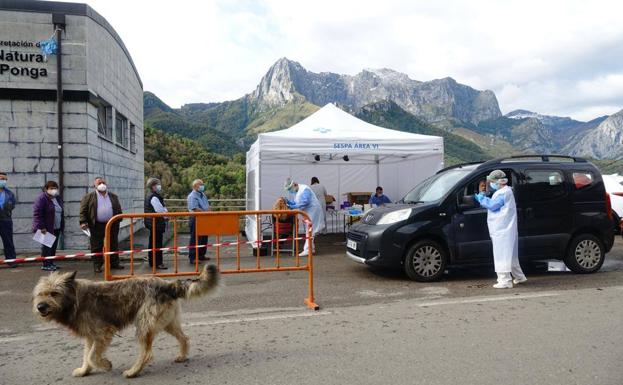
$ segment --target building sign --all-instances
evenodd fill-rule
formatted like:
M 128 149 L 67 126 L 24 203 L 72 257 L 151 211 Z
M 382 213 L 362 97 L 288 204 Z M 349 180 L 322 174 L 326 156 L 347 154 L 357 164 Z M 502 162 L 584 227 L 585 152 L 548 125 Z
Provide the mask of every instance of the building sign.
M 46 68 L 42 68 L 37 64 L 46 63 L 45 57 L 41 53 L 31 52 L 24 52 L 17 49 L 26 48 L 38 48 L 40 44 L 28 41 L 22 41 L 0 40 L 0 76 L 5 75 L 28 77 L 32 79 L 36 79 L 49 76 Z

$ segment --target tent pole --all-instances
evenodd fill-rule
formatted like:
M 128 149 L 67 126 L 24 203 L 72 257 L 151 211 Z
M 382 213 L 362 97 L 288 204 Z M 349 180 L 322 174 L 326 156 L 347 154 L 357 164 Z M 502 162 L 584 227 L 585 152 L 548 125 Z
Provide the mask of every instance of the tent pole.
M 380 186 L 380 165 L 379 156 L 377 155 L 375 155 L 376 171 L 376 186 Z

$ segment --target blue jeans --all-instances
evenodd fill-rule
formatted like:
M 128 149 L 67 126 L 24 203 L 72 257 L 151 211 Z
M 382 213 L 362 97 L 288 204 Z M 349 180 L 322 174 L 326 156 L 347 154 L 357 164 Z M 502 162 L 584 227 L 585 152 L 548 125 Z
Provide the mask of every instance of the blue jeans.
M 2 241 L 4 251 L 5 259 L 16 259 L 16 254 L 15 249 L 13 241 L 13 223 L 11 219 L 6 220 L 0 220 L 0 237 Z

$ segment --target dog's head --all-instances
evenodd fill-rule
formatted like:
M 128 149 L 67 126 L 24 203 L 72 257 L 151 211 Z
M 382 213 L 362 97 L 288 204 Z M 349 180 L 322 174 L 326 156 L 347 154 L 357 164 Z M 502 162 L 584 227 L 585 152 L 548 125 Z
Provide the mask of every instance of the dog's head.
M 49 275 L 41 277 L 38 282 L 33 291 L 33 311 L 39 318 L 47 321 L 54 320 L 60 322 L 67 321 L 75 309 L 76 295 L 75 280 L 76 272 L 60 274 L 55 272 Z

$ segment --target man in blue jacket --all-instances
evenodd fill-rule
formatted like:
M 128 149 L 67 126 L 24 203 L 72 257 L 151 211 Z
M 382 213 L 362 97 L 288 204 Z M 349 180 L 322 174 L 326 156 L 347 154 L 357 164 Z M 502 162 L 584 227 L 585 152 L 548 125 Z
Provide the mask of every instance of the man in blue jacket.
M 15 196 L 13 192 L 7 188 L 7 182 L 8 178 L 6 173 L 0 172 L 0 237 L 2 240 L 5 258 L 9 260 L 17 258 L 16 257 L 15 249 L 13 241 L 13 224 L 11 216 L 16 203 Z M 11 264 L 10 266 L 14 267 L 17 265 Z
M 391 201 L 383 192 L 383 188 L 380 186 L 378 186 L 374 195 L 370 198 L 369 203 L 369 204 L 377 206 L 377 207 L 384 206 L 387 204 L 391 203 Z

